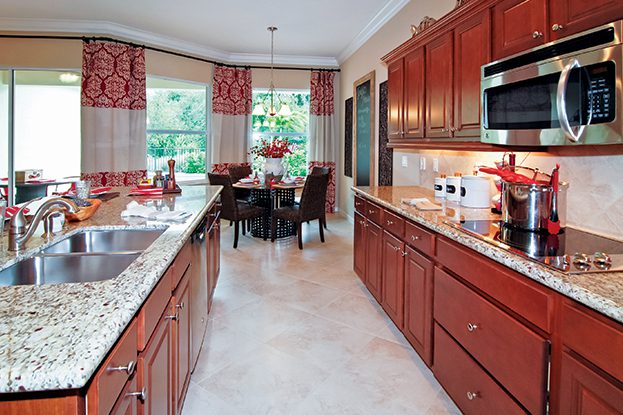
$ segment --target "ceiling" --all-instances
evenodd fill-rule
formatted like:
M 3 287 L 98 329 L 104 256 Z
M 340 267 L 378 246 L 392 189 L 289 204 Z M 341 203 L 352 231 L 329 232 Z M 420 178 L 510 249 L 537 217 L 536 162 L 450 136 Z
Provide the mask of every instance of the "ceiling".
M 409 0 L 256 0 L 217 1 L 213 0 L 181 0 L 176 2 L 168 0 L 56 0 L 52 3 L 38 0 L 0 0 L 0 31 L 37 31 L 110 35 L 165 48 L 170 48 L 227 62 L 244 63 L 265 63 L 269 61 L 270 35 L 267 26 L 277 26 L 278 30 L 275 34 L 275 61 L 279 64 L 335 66 L 350 56 L 386 22 L 407 4 Z

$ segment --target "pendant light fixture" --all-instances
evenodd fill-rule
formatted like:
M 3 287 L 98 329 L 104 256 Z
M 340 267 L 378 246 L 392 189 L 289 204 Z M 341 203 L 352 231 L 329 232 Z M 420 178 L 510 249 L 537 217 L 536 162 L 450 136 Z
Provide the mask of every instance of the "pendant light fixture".
M 275 95 L 276 93 L 274 83 L 274 32 L 278 30 L 278 27 L 270 26 L 266 29 L 271 32 L 271 53 L 270 72 L 271 80 L 269 90 L 268 92 L 270 96 L 270 104 L 266 112 L 261 104 L 256 105 L 253 111 L 253 115 L 267 115 L 271 117 L 278 115 L 283 117 L 287 117 L 291 115 L 291 111 L 289 107 L 286 103 L 282 103 L 278 95 L 277 96 L 280 106 L 279 110 L 276 109 L 275 104 Z

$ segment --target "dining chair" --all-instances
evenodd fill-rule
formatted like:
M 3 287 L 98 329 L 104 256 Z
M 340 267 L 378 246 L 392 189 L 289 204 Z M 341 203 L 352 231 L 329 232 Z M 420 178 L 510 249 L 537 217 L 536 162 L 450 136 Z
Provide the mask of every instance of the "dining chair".
M 331 172 L 330 167 L 326 167 L 314 166 L 310 172 L 309 175 L 317 175 L 324 174 L 328 176 Z M 326 212 L 323 218 L 323 223 L 324 229 L 327 229 L 326 214 Z M 295 199 L 295 204 L 300 204 L 300 198 L 297 199 L 299 200 Z
M 231 179 L 232 184 L 238 182 L 239 180 L 248 176 L 252 173 L 252 169 L 250 165 L 237 165 L 228 167 L 228 173 Z M 250 204 L 251 190 L 249 189 L 240 189 L 234 188 L 234 192 L 237 200 L 243 201 Z
M 244 221 L 255 218 L 262 217 L 264 222 L 264 226 L 267 226 L 266 217 L 264 217 L 264 208 L 250 205 L 246 203 L 242 203 L 236 200 L 234 190 L 231 179 L 229 175 L 224 175 L 208 173 L 209 181 L 211 185 L 219 185 L 223 187 L 221 194 L 221 218 L 234 222 L 234 239 L 233 246 L 235 250 L 238 245 L 240 222 L 243 221 L 243 235 L 245 235 L 245 228 Z
M 326 193 L 329 179 L 328 174 L 308 175 L 303 189 L 300 203 L 299 205 L 287 206 L 275 209 L 272 213 L 271 234 L 271 242 L 275 241 L 277 219 L 281 219 L 295 223 L 299 249 L 303 250 L 302 233 L 302 222 L 308 222 L 312 220 L 318 219 L 320 240 L 324 243 L 324 231 Z

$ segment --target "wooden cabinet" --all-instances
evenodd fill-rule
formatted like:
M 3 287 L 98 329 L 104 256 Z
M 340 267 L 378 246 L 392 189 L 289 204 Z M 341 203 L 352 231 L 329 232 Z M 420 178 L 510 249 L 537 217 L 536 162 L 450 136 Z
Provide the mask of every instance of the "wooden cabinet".
M 366 275 L 365 271 L 366 261 L 366 220 L 364 216 L 357 212 L 354 213 L 354 232 L 353 255 L 353 264 L 354 270 L 364 284 L 366 283 Z
M 411 247 L 406 247 L 406 256 L 404 278 L 404 321 L 403 334 L 429 367 L 433 365 L 432 332 L 433 276 L 433 263 Z
M 192 286 L 191 295 L 191 300 L 192 306 L 190 318 L 191 322 L 191 367 L 194 369 L 199 356 L 207 326 L 209 305 L 208 302 L 211 284 L 209 267 L 210 263 L 210 249 L 207 225 L 207 221 L 200 224 L 199 227 L 193 234 L 190 242 L 194 260 L 191 264 L 189 270 L 191 277 L 190 285 Z M 200 262 L 198 258 L 204 258 Z
M 547 0 L 502 0 L 493 7 L 493 60 L 497 60 L 535 47 L 544 44 L 549 37 L 547 18 Z
M 380 302 L 382 298 L 382 267 L 381 256 L 383 240 L 383 231 L 381 227 L 375 223 L 368 220 L 366 223 L 366 234 L 365 239 L 366 253 L 365 280 L 366 286 L 372 295 Z
M 177 413 L 181 413 L 184 398 L 190 378 L 191 368 L 191 323 L 190 314 L 193 307 L 190 295 L 191 291 L 190 274 L 192 268 L 192 264 L 187 270 L 180 283 L 173 294 L 173 299 L 176 318 L 173 325 L 174 331 L 175 353 L 175 394 L 176 392 L 175 400 L 177 407 Z
M 619 0 L 550 0 L 550 25 L 551 40 L 557 39 L 577 33 L 610 22 L 623 18 L 623 3 Z
M 403 108 L 404 90 L 404 59 L 400 59 L 393 62 L 388 65 L 388 78 L 387 82 L 388 88 L 392 93 L 388 95 L 388 137 L 391 139 L 401 139 L 404 135 L 404 129 L 403 116 L 404 112 Z
M 175 305 L 172 298 L 167 308 L 159 320 L 155 330 L 145 350 L 140 355 L 139 386 L 145 390 L 145 400 L 143 404 L 142 413 L 146 415 L 174 415 L 176 406 L 175 370 L 175 356 L 174 352 L 175 342 L 172 324 L 175 317 Z
M 426 45 L 426 118 L 425 123 L 426 137 L 436 138 L 446 138 L 451 137 L 451 129 L 453 106 L 453 38 L 452 33 L 446 33 Z
M 405 74 L 404 85 L 404 113 L 403 117 L 404 121 L 404 138 L 419 138 L 424 137 L 424 125 L 425 113 L 424 109 L 425 103 L 425 52 L 423 46 L 404 56 L 404 70 Z
M 126 384 L 126 386 L 121 393 L 118 399 L 110 413 L 112 415 L 138 415 L 139 399 L 142 399 L 143 395 L 138 389 L 137 376 L 133 376 Z
M 579 360 L 567 353 L 563 353 L 561 367 L 560 414 L 577 415 L 623 415 L 623 389 L 620 383 L 618 385 L 614 382 L 601 375 Z
M 399 329 L 403 330 L 404 314 L 404 268 L 405 244 L 399 239 L 392 235 L 387 231 L 383 231 L 383 237 L 382 260 L 382 297 L 381 304 L 383 308 Z
M 481 120 L 480 97 L 481 66 L 489 62 L 491 57 L 490 51 L 491 39 L 490 10 L 486 10 L 456 27 L 454 31 L 454 112 L 452 132 L 455 137 L 479 137 Z

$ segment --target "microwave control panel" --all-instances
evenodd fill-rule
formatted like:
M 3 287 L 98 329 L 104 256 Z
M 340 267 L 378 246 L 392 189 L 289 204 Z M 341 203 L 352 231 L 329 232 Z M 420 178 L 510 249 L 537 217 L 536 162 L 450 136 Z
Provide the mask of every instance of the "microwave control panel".
M 590 104 L 592 108 L 592 117 L 591 124 L 597 124 L 610 122 L 614 120 L 615 116 L 614 72 L 614 66 L 613 62 L 606 62 L 596 65 L 592 65 L 586 68 L 590 77 L 590 87 L 589 94 Z

